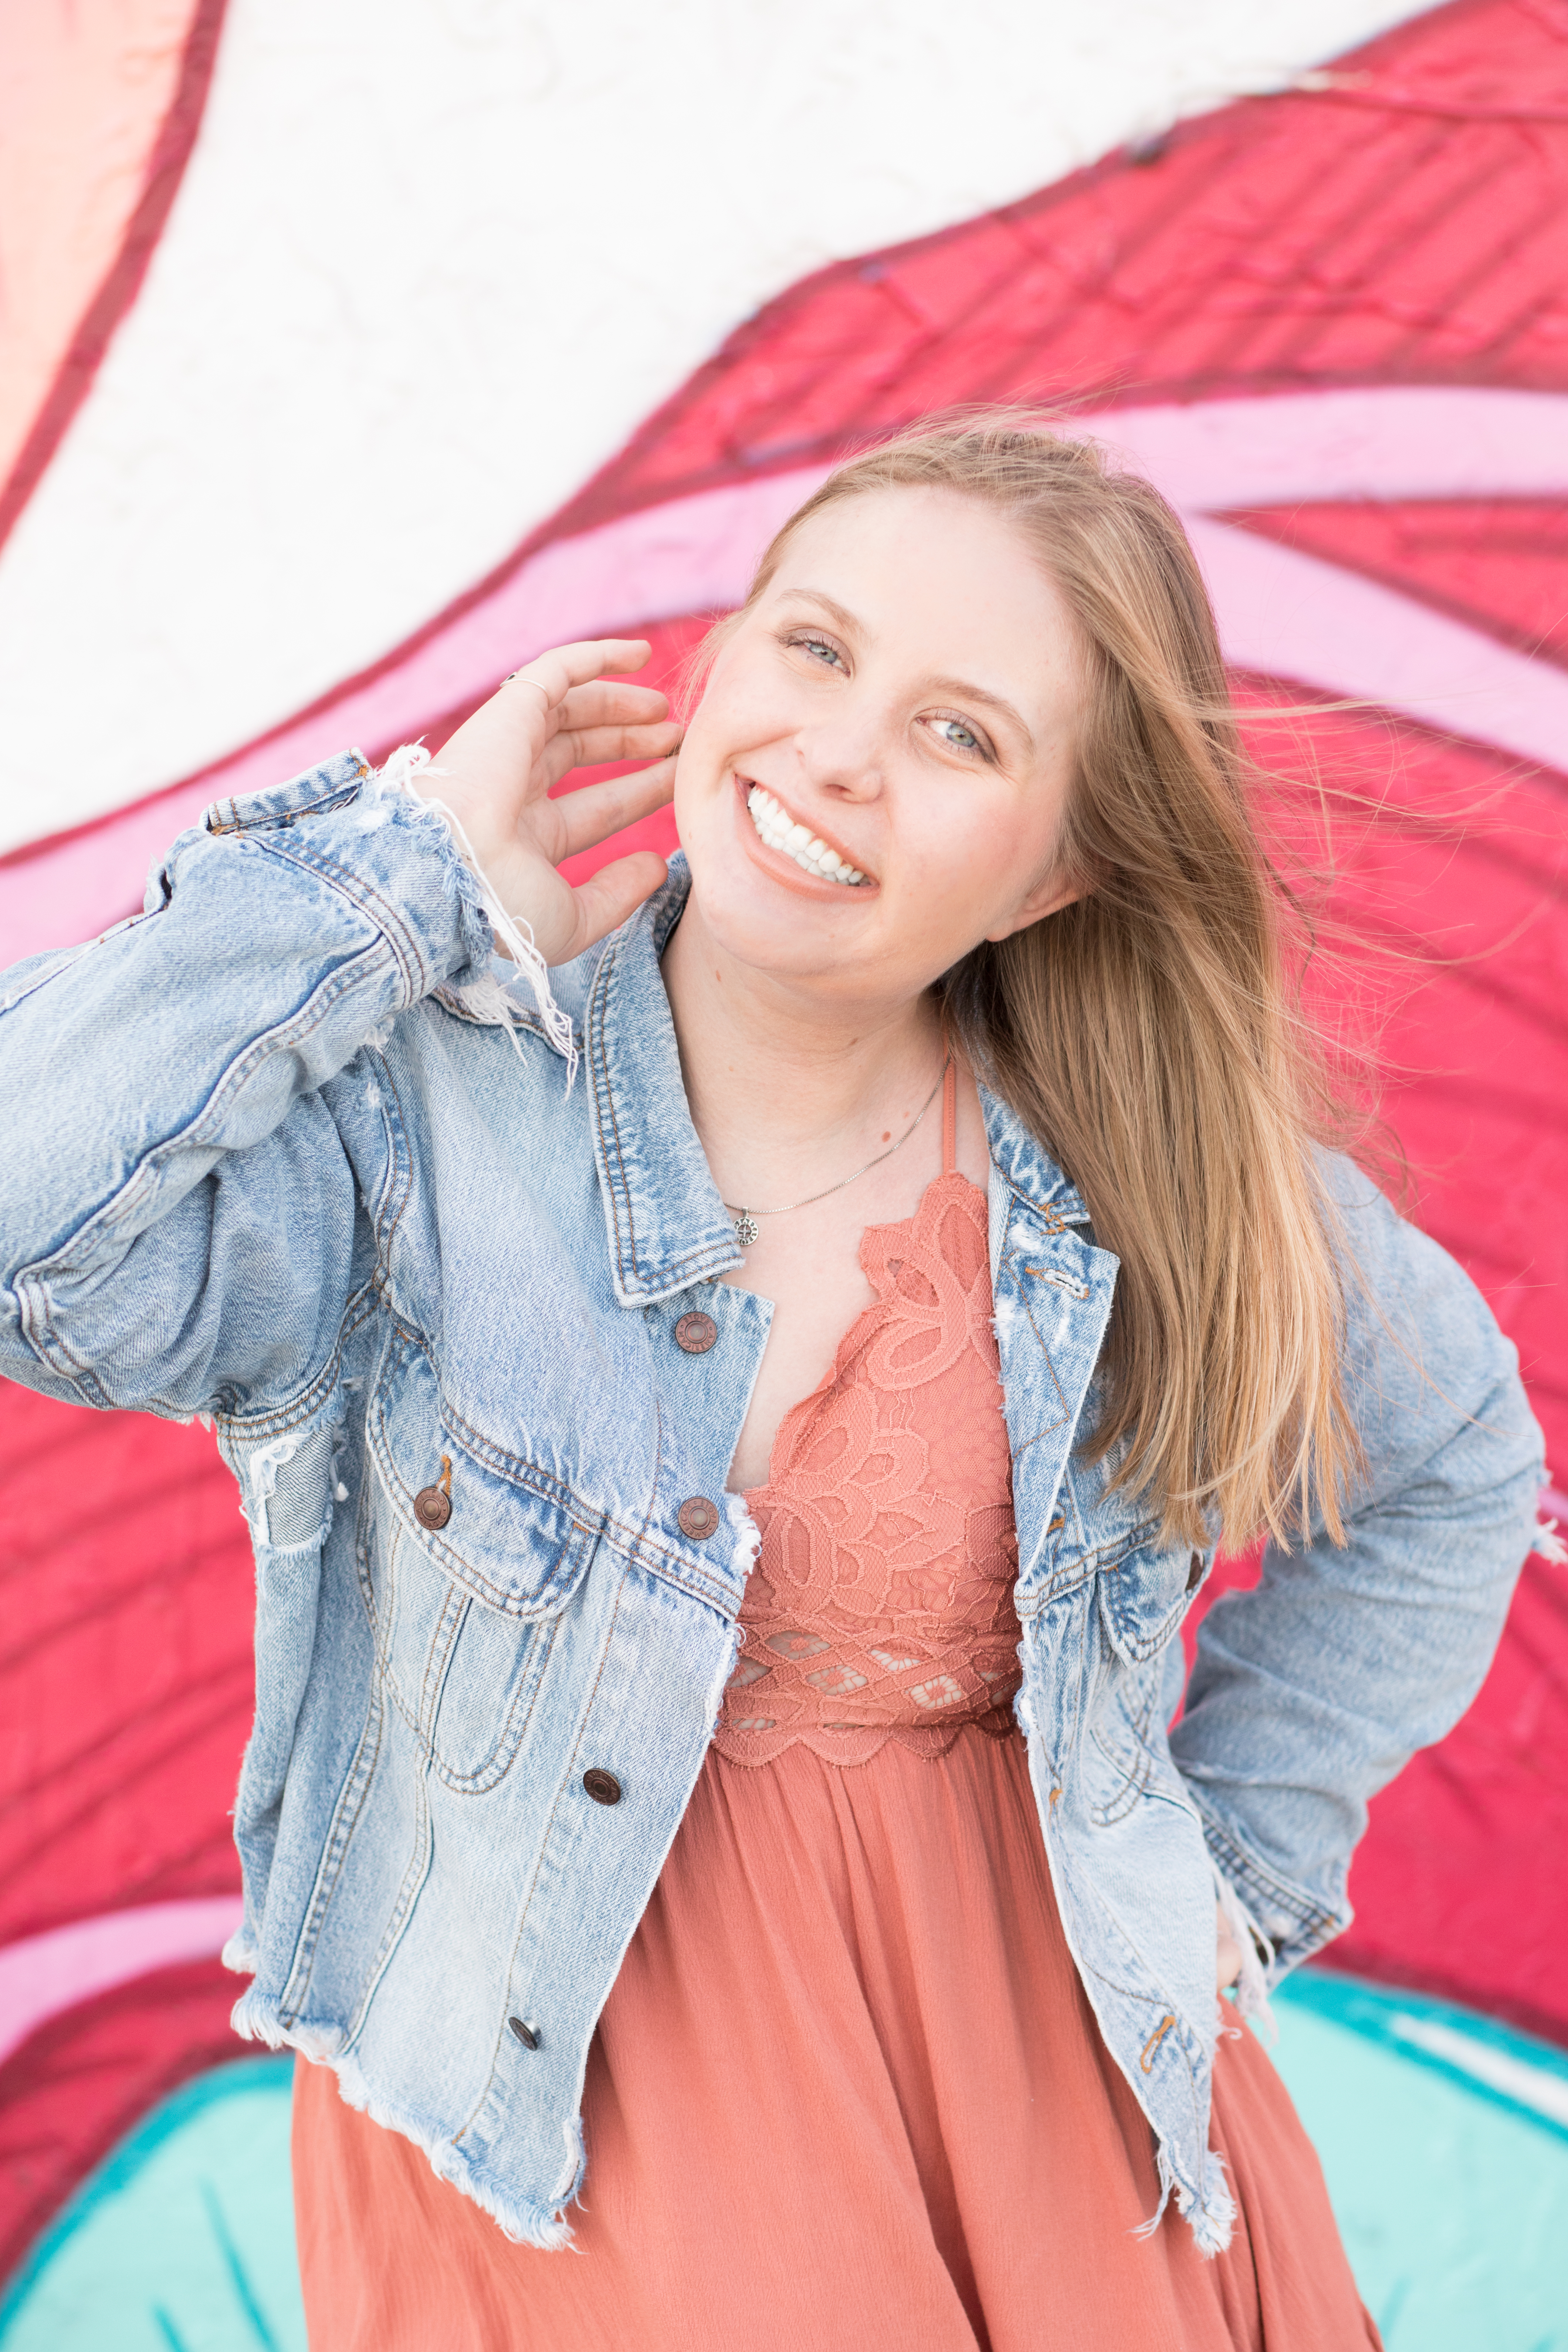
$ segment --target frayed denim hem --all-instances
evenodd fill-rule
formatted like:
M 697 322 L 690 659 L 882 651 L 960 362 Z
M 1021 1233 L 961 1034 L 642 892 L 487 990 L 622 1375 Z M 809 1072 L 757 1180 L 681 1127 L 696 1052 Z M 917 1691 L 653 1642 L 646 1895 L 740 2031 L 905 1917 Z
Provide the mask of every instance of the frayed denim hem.
M 585 2169 L 581 2119 L 574 2117 L 563 2128 L 570 2185 L 555 2205 L 520 2202 L 510 2185 L 484 2165 L 473 2162 L 462 2149 L 423 2119 L 374 2094 L 354 2053 L 328 2048 L 328 2037 L 302 2024 L 286 2028 L 278 2017 L 276 2004 L 252 1986 L 235 2006 L 230 2021 L 237 2034 L 277 2050 L 290 2047 L 312 2063 L 329 2065 L 336 2074 L 340 2095 L 349 2105 L 382 2127 L 398 2132 L 422 2150 L 437 2175 L 480 2208 L 510 2241 L 552 2252 L 571 2247 L 574 2235 L 563 2211 L 577 2197 Z M 226 1964 L 233 1965 L 227 1955 L 241 1942 L 237 1936 L 225 1951 Z
M 1162 2194 L 1154 2213 L 1130 2233 L 1139 2240 L 1152 2239 L 1159 2228 L 1173 2192 L 1181 2219 L 1189 2226 L 1201 2255 L 1210 2259 L 1229 2249 L 1237 2213 L 1235 2200 L 1226 2179 L 1224 2160 L 1212 2150 L 1205 2151 L 1200 2193 L 1176 2176 L 1163 2145 L 1156 2150 Z

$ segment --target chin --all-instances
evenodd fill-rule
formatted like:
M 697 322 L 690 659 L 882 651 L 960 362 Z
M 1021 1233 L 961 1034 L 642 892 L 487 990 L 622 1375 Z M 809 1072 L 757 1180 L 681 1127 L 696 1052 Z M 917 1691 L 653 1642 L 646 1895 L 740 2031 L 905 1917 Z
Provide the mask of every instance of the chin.
M 842 950 L 811 917 L 815 910 L 763 884 L 721 872 L 700 877 L 694 869 L 693 892 L 700 907 L 704 927 L 719 949 L 741 964 L 763 971 L 803 978 L 842 967 Z

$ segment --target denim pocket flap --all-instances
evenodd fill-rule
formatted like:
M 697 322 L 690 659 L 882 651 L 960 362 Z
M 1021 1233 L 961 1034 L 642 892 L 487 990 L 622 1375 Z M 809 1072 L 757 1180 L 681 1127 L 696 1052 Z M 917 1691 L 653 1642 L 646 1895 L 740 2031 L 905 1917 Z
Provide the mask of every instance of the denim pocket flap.
M 601 1524 L 560 1481 L 517 1459 L 470 1429 L 443 1403 L 434 1370 L 423 1349 L 409 1344 L 389 1352 L 367 1413 L 367 1440 L 386 1498 L 404 1535 L 445 1575 L 490 1607 L 520 1620 L 546 1616 L 563 1607 L 590 1563 Z
M 1113 1648 L 1129 1664 L 1144 1662 L 1163 1648 L 1181 1622 L 1189 1601 L 1190 1548 L 1162 1545 L 1154 1529 L 1136 1530 L 1122 1556 L 1110 1564 L 1102 1564 L 1099 1575 L 1099 1601 L 1102 1622 Z

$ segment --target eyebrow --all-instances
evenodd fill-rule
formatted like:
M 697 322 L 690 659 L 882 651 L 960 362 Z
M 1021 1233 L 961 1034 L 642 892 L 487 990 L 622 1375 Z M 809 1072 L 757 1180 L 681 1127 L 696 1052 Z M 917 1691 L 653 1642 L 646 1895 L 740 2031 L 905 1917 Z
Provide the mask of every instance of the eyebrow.
M 1033 734 L 1018 709 L 1005 698 L 965 679 L 942 674 L 929 680 L 931 688 L 982 706 L 1005 717 L 1017 729 L 1030 751 L 1035 748 Z M 864 638 L 865 627 L 856 615 L 826 593 L 807 586 L 782 591 L 783 597 L 808 600 L 828 614 L 847 635 Z

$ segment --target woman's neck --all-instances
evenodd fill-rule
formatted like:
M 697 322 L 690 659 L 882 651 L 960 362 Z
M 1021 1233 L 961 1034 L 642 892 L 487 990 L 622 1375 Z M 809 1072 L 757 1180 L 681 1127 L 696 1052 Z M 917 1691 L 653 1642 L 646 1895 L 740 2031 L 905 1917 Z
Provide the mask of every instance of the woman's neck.
M 805 991 L 738 963 L 711 941 L 696 907 L 690 905 L 665 950 L 663 974 L 672 1010 L 690 1113 L 722 1195 L 733 1202 L 784 1203 L 849 1175 L 859 1160 L 896 1139 L 920 1110 L 940 1072 L 942 1052 L 941 1013 L 932 995 L 898 1004 L 835 1002 L 820 986 Z

